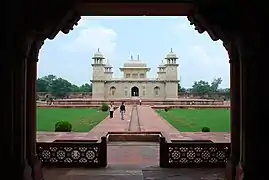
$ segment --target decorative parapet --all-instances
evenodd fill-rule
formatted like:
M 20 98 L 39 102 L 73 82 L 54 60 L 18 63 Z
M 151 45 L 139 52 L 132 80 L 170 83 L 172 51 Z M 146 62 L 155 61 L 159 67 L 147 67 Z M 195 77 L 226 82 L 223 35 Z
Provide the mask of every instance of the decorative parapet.
M 106 137 L 102 137 L 100 143 L 93 140 L 63 140 L 51 142 L 37 142 L 37 153 L 40 160 L 43 166 L 56 167 L 107 167 L 107 141 Z
M 168 83 L 178 83 L 181 81 L 177 80 L 164 80 L 156 78 L 152 79 L 119 79 L 103 80 L 91 80 L 92 83 L 97 82 L 112 83 L 122 82 L 135 83 L 133 82 L 138 83 L 142 83 L 153 82 Z
M 169 140 L 167 141 L 165 137 L 162 137 L 160 143 L 160 166 L 163 167 L 170 168 L 174 167 L 181 168 L 199 168 L 210 167 L 214 168 L 219 167 L 225 167 L 228 161 L 230 154 L 230 143 L 214 143 L 209 140 L 188 140 L 174 141 Z

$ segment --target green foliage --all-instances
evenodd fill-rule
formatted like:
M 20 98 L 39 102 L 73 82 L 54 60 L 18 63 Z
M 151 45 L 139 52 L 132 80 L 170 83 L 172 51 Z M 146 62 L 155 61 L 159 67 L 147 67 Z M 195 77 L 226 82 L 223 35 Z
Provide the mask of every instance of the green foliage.
M 56 123 L 55 126 L 55 132 L 71 132 L 72 130 L 72 124 L 71 124 L 67 121 L 60 121 Z
M 102 103 L 101 110 L 104 111 L 108 111 L 109 107 L 108 104 L 104 103 Z
M 164 110 L 166 112 L 167 112 L 171 109 L 169 107 L 165 107 Z
M 204 127 L 200 130 L 203 132 L 210 132 L 210 128 L 208 127 Z
M 192 87 L 192 93 L 204 95 L 210 93 L 211 91 L 211 87 L 208 82 L 201 80 L 200 81 L 196 82 L 198 81 L 195 81 Z
M 92 90 L 92 86 L 86 83 L 81 86 L 80 87 L 74 84 L 73 84 L 66 80 L 62 78 L 57 78 L 57 77 L 53 75 L 49 75 L 41 78 L 38 78 L 36 84 L 37 88 L 37 92 L 46 92 L 50 94 L 54 97 L 57 98 L 61 98 L 68 97 L 69 93 L 74 92 L 91 92 Z

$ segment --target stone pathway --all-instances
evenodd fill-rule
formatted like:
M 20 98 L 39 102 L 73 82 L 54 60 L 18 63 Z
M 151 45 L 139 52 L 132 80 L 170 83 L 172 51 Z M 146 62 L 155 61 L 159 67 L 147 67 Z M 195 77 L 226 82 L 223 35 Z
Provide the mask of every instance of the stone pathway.
M 107 156 L 108 160 L 108 166 L 115 165 L 126 165 L 126 164 L 134 166 L 154 166 L 152 165 L 157 166 L 159 165 L 159 143 L 149 142 L 110 142 L 108 145 L 108 152 Z
M 170 124 L 155 112 L 156 111 L 149 106 L 145 106 L 141 105 L 143 106 L 138 106 L 138 111 L 141 128 L 142 131 L 149 131 L 164 132 L 168 134 L 173 133 L 179 133 L 177 129 L 176 129 Z

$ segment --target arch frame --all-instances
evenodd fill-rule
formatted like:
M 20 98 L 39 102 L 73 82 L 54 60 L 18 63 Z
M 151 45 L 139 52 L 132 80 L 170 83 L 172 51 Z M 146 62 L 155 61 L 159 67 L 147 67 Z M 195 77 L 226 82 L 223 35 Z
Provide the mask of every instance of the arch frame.
M 138 87 L 137 86 L 133 86 L 130 90 L 131 90 L 131 96 L 134 97 L 139 97 L 139 92 L 140 94 L 139 90 L 140 91 Z

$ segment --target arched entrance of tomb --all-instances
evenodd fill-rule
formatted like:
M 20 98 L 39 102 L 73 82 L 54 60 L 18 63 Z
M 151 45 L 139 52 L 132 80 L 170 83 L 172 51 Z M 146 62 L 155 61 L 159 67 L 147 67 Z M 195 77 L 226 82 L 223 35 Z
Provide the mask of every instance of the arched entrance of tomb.
M 139 96 L 139 88 L 135 86 L 131 88 L 131 95 L 132 97 L 136 97 Z
M 116 92 L 116 89 L 113 85 L 110 89 L 110 96 L 113 97 L 114 97 Z
M 155 88 L 154 86 L 154 96 L 159 96 L 160 92 L 160 87 L 156 86 Z

